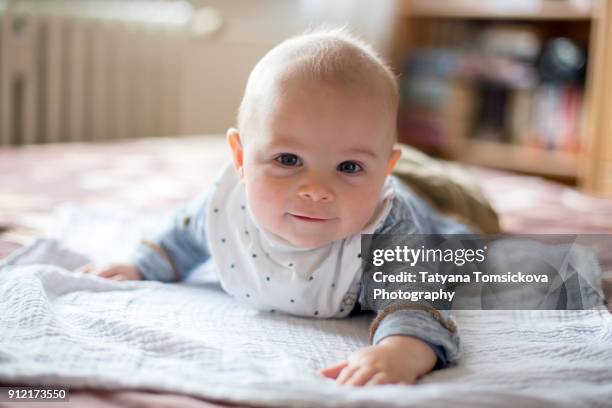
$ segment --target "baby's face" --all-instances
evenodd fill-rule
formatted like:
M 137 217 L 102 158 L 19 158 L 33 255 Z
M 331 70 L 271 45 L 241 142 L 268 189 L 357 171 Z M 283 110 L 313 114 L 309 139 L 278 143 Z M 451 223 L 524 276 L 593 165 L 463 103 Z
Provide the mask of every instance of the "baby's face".
M 306 248 L 318 247 L 360 232 L 374 214 L 385 179 L 399 156 L 399 150 L 393 150 L 394 117 L 361 93 L 342 91 L 330 85 L 285 86 L 285 90 L 259 111 L 257 125 L 248 127 L 249 131 L 241 138 L 236 131 L 230 130 L 228 137 L 234 153 L 234 160 L 246 188 L 247 203 L 258 224 L 268 232 L 287 240 L 294 246 Z

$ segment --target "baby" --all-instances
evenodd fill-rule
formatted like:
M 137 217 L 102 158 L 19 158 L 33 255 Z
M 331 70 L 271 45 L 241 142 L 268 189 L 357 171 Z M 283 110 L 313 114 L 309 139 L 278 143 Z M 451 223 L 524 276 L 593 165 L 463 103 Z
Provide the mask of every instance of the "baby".
M 142 279 L 165 281 L 181 280 L 194 269 L 213 257 L 222 287 L 231 295 L 261 310 L 319 318 L 344 317 L 360 309 L 361 254 L 360 235 L 370 233 L 470 233 L 468 229 L 434 212 L 390 174 L 401 153 L 395 145 L 398 90 L 394 75 L 370 47 L 340 29 L 310 33 L 286 40 L 265 55 L 250 74 L 239 112 L 238 129 L 228 129 L 227 138 L 233 160 L 221 173 L 212 189 L 177 213 L 164 232 L 154 239 L 142 242 L 129 265 L 119 264 L 97 271 L 100 276 L 117 280 Z M 436 367 L 445 367 L 457 360 L 458 338 L 449 314 L 430 308 L 395 307 L 379 310 L 371 329 L 371 345 L 354 352 L 345 360 L 321 370 L 321 374 L 340 383 L 357 386 L 383 384 L 411 384 Z

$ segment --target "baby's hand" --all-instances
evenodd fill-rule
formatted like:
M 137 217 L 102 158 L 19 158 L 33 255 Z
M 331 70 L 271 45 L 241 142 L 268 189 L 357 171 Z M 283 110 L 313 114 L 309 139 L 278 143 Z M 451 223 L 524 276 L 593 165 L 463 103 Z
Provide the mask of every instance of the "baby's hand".
M 399 335 L 386 337 L 378 345 L 365 347 L 351 354 L 346 360 L 324 369 L 320 373 L 329 378 L 336 379 L 337 383 L 357 386 L 366 386 L 384 384 L 414 384 L 419 377 L 431 371 L 436 363 L 437 358 L 430 346 L 417 338 L 408 336 Z
M 143 277 L 136 267 L 128 264 L 114 264 L 109 266 L 101 268 L 95 269 L 88 265 L 79 269 L 79 271 L 86 273 L 90 273 L 106 278 L 119 281 L 128 280 L 142 280 Z

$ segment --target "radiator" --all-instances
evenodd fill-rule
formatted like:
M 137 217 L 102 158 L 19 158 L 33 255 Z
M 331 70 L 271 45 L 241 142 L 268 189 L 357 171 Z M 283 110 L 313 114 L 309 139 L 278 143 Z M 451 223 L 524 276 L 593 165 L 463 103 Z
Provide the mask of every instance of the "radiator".
M 173 135 L 179 134 L 180 91 L 182 50 L 188 38 L 183 27 L 190 18 L 190 6 L 185 2 L 139 1 L 0 1 L 0 145 L 11 145 L 73 141 L 83 141 Z

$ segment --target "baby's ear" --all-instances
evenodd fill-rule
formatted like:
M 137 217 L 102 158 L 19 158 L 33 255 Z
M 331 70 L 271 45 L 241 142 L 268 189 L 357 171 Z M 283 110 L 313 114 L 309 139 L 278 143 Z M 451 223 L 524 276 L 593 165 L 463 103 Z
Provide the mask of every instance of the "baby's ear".
M 387 174 L 390 174 L 394 168 L 401 156 L 401 150 L 398 146 L 394 146 L 391 153 L 388 163 L 387 170 Z
M 229 128 L 226 135 L 227 141 L 231 150 L 234 166 L 240 178 L 242 179 L 244 174 L 243 167 L 243 148 L 242 143 L 240 138 L 240 134 L 238 130 L 234 128 Z

